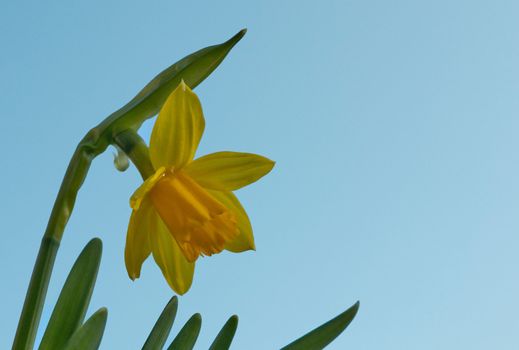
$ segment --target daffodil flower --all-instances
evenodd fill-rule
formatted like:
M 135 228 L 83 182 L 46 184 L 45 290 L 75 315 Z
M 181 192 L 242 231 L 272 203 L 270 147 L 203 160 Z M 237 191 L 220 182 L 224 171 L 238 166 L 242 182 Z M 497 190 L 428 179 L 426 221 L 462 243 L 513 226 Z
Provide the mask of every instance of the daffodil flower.
M 216 254 L 225 249 L 234 252 L 241 252 L 255 248 L 251 225 L 247 215 L 233 191 L 256 181 L 268 173 L 274 167 L 274 162 L 264 157 L 255 154 L 231 152 L 217 152 L 193 160 L 205 126 L 205 122 L 198 98 L 183 81 L 167 99 L 158 116 L 151 135 L 149 151 L 151 161 L 155 171 L 135 192 L 130 200 L 132 212 L 128 228 L 125 252 L 125 264 L 131 280 L 139 278 L 142 264 L 151 253 L 171 288 L 179 294 L 186 293 L 192 284 L 195 262 L 199 256 Z

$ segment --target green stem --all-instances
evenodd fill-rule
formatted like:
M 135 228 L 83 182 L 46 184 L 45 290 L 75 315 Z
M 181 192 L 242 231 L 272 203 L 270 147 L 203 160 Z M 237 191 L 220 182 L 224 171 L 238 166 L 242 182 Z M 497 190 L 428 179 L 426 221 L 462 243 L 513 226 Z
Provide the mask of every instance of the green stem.
M 143 139 L 133 130 L 129 129 L 116 135 L 113 141 L 130 159 L 136 167 L 144 180 L 154 174 L 155 170 L 150 160 L 148 148 Z
M 95 157 L 103 152 L 112 143 L 117 144 L 129 157 L 136 166 L 144 179 L 153 174 L 154 170 L 149 158 L 148 149 L 141 137 L 134 130 L 126 130 L 114 136 L 99 132 L 99 128 L 93 128 L 79 144 L 74 153 L 69 164 L 53 207 L 34 267 L 18 326 L 12 350 L 29 350 L 33 348 L 35 338 L 41 316 L 43 306 L 57 251 L 67 223 L 73 210 L 78 192 L 87 176 L 91 163 Z
M 42 308 L 46 294 L 52 270 L 59 245 L 59 241 L 45 236 L 42 241 L 31 278 L 23 308 L 12 349 L 32 349 L 41 314 Z
M 68 167 L 53 207 L 34 267 L 18 326 L 12 349 L 17 350 L 25 350 L 32 349 L 39 323 L 44 302 L 55 259 L 65 227 L 72 212 L 78 192 L 87 175 L 92 160 L 106 149 L 108 142 L 101 142 L 95 128 L 85 136 L 76 149 Z

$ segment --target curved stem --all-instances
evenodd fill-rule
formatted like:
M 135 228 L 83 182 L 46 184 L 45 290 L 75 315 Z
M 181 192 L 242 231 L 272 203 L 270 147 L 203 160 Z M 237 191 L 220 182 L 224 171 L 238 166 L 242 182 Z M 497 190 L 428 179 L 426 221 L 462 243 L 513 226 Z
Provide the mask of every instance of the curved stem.
M 71 215 L 78 192 L 86 177 L 92 161 L 96 156 L 104 151 L 109 143 L 101 142 L 95 128 L 85 136 L 76 149 L 68 167 L 53 207 L 34 267 L 24 303 L 12 349 L 17 350 L 32 349 L 39 323 L 44 302 L 55 259 L 65 227 Z
M 113 141 L 130 159 L 136 167 L 144 180 L 154 174 L 155 170 L 150 160 L 148 147 L 138 133 L 130 129 L 116 135 Z
M 104 152 L 110 143 L 115 143 L 125 152 L 136 166 L 142 177 L 146 178 L 153 174 L 154 170 L 149 158 L 148 149 L 141 137 L 134 130 L 126 130 L 114 136 L 109 137 L 102 137 L 97 128 L 93 128 L 81 141 L 73 154 L 56 198 L 34 267 L 18 326 L 12 349 L 17 350 L 28 350 L 33 348 L 35 338 L 41 316 L 43 306 L 57 251 L 67 223 L 71 215 L 79 191 L 88 173 L 91 163 L 96 156 Z

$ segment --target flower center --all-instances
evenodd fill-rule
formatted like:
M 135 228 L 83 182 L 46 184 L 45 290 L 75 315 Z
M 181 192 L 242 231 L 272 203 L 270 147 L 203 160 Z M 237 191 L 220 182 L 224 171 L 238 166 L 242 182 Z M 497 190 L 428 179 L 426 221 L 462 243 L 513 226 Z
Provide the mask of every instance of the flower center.
M 210 255 L 221 252 L 224 248 L 226 242 L 230 241 L 238 235 L 238 230 L 235 215 L 196 182 L 181 170 L 173 172 L 166 172 L 162 178 L 155 184 L 149 194 L 151 198 L 153 205 L 175 239 L 188 261 L 194 261 L 201 255 Z

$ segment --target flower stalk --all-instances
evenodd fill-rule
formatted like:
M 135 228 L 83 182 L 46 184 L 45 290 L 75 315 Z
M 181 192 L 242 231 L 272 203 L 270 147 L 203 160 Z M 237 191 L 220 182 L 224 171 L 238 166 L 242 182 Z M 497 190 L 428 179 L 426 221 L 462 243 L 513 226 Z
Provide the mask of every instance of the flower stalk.
M 145 142 L 138 133 L 132 130 L 127 130 L 120 133 L 114 137 L 114 142 L 129 158 L 136 167 L 142 178 L 144 180 L 153 175 L 155 171 L 149 157 L 149 150 Z
M 13 349 L 32 349 L 53 267 L 56 255 L 67 223 L 73 210 L 77 195 L 88 173 L 91 163 L 96 156 L 104 152 L 109 143 L 96 141 L 97 129 L 92 129 L 78 145 L 71 159 L 53 207 L 35 264 L 26 296 L 13 346 Z M 147 146 L 139 135 L 134 131 L 130 129 L 116 135 L 112 142 L 120 147 L 134 163 L 143 177 L 153 174 L 154 170 L 147 154 Z
M 44 234 L 36 262 L 34 267 L 13 345 L 13 349 L 32 349 L 42 310 L 57 251 L 67 223 L 71 215 L 78 192 L 87 175 L 91 163 L 94 157 L 104 151 L 103 146 L 97 149 L 91 146 L 92 137 L 97 133 L 93 130 L 87 134 L 77 147 L 70 162 L 63 180 L 52 210 L 46 230 Z
M 105 151 L 110 144 L 124 145 L 125 132 L 129 130 L 135 132 L 145 120 L 155 115 L 171 92 L 183 79 L 193 87 L 199 84 L 215 70 L 234 46 L 245 34 L 246 30 L 242 30 L 222 44 L 207 47 L 191 54 L 169 67 L 157 76 L 147 85 L 127 104 L 109 116 L 89 132 L 78 145 L 70 161 L 52 210 L 40 247 L 27 292 L 12 348 L 14 350 L 29 350 L 33 348 L 50 278 L 52 273 L 56 255 L 67 223 L 72 213 L 77 195 L 87 175 L 91 164 L 94 158 Z M 150 170 L 144 164 L 139 157 L 139 170 L 143 176 Z M 134 155 L 139 153 L 141 146 L 137 143 L 133 151 Z M 116 137 L 124 141 L 120 144 L 116 142 Z M 133 150 L 129 149 L 130 156 Z

